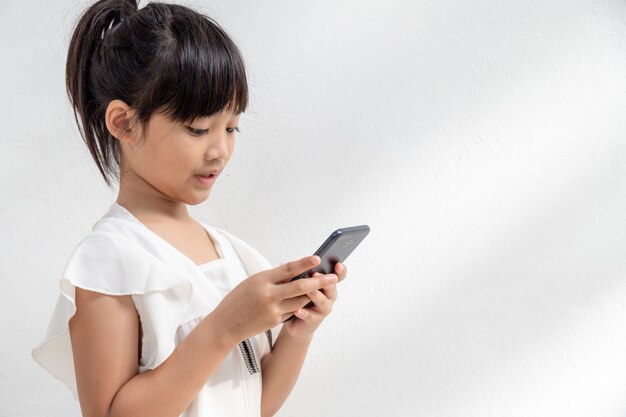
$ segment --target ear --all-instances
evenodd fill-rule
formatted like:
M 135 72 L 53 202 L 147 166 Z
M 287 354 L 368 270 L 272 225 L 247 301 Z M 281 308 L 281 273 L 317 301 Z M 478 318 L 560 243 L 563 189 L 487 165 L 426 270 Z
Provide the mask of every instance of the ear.
M 110 134 L 121 141 L 126 141 L 131 139 L 130 134 L 132 132 L 130 120 L 132 111 L 128 105 L 122 100 L 114 99 L 108 105 L 105 114 L 105 123 Z

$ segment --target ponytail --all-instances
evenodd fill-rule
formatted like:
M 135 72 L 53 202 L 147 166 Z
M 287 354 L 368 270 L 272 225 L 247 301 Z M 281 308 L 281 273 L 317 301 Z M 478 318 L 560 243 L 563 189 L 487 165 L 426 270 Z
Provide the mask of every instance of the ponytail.
M 197 117 L 209 116 L 227 108 L 241 113 L 247 107 L 248 93 L 244 64 L 239 50 L 225 32 L 210 18 L 186 7 L 172 4 L 151 3 L 139 10 L 136 0 L 100 0 L 87 9 L 78 22 L 72 36 L 66 62 L 66 87 L 79 131 L 107 185 L 111 186 L 110 176 L 119 179 L 120 157 L 119 143 L 106 128 L 105 115 L 108 104 L 118 98 L 137 110 L 137 121 L 144 124 L 155 111 L 163 110 L 174 120 L 190 120 Z
M 93 59 L 96 59 L 107 33 L 112 30 L 127 16 L 129 12 L 138 10 L 135 0 L 101 0 L 90 7 L 80 19 L 75 29 L 71 40 L 66 63 L 66 87 L 69 98 L 74 110 L 74 115 L 81 134 L 107 185 L 111 185 L 109 175 L 115 176 L 119 167 L 119 151 L 117 142 L 108 132 L 104 119 L 104 113 L 106 109 L 97 99 L 93 86 L 90 82 Z

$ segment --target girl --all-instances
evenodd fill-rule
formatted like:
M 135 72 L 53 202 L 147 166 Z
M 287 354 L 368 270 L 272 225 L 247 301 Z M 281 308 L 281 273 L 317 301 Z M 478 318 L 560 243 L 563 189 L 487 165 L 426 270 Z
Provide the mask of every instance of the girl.
M 186 7 L 151 2 L 140 10 L 134 0 L 101 0 L 90 7 L 80 19 L 72 37 L 67 60 L 66 85 L 80 131 L 106 183 L 119 179 L 119 194 L 116 201 L 75 248 L 64 269 L 60 285 L 61 292 L 44 341 L 33 352 L 33 358 L 67 386 L 79 400 L 83 417 L 154 417 L 271 416 L 280 408 L 295 384 L 316 328 L 330 312 L 337 295 L 335 284 L 346 276 L 346 267 L 337 263 L 335 273 L 289 282 L 290 278 L 319 264 L 319 257 L 309 256 L 273 268 L 259 252 L 231 234 L 193 219 L 186 208 L 203 202 L 232 155 L 239 117 L 246 107 L 248 99 L 246 75 L 239 49 L 213 20 Z

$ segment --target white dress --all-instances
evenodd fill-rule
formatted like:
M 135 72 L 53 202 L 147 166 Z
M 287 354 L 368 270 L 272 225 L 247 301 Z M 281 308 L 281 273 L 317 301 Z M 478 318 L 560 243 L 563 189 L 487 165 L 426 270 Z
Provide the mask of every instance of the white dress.
M 92 231 L 80 241 L 67 262 L 60 281 L 61 291 L 44 340 L 33 350 L 32 356 L 40 365 L 66 385 L 77 399 L 76 385 L 68 324 L 76 309 L 74 299 L 76 287 L 113 295 L 130 295 L 139 314 L 143 330 L 142 351 L 138 369 L 140 373 L 159 366 L 204 317 L 213 310 L 225 295 L 240 282 L 252 274 L 272 267 L 267 260 L 249 245 L 226 231 L 201 223 L 215 244 L 219 259 L 199 266 L 146 227 L 122 206 L 114 202 L 104 216 L 92 226 Z M 280 330 L 280 326 L 243 341 L 233 349 L 202 388 L 195 399 L 180 417 L 238 416 L 245 417 L 259 417 L 262 387 L 260 360 L 269 351 Z

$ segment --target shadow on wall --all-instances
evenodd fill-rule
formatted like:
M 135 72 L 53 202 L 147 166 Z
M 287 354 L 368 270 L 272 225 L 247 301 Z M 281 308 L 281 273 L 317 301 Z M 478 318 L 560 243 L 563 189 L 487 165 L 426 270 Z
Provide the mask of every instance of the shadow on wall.
M 432 279 L 449 281 L 437 299 L 398 290 L 381 299 L 392 300 L 395 295 L 413 296 L 413 311 L 400 307 L 367 326 L 368 342 L 349 352 L 337 352 L 343 367 L 337 371 L 365 384 L 374 384 L 373 377 L 393 375 L 395 380 L 383 382 L 373 390 L 331 386 L 351 400 L 324 411 L 349 414 L 354 403 L 371 415 L 383 415 L 391 409 L 396 412 L 420 410 L 428 415 L 461 415 L 468 405 L 475 410 L 498 409 L 498 397 L 505 393 L 521 403 L 524 395 L 540 395 L 549 389 L 567 399 L 567 393 L 558 389 L 559 378 L 572 377 L 566 384 L 580 384 L 581 360 L 568 367 L 566 358 L 585 356 L 576 341 L 584 341 L 587 322 L 605 317 L 600 305 L 620 301 L 608 297 L 626 294 L 623 265 L 617 250 L 605 252 L 606 247 L 620 248 L 625 228 L 620 212 L 622 180 L 607 184 L 608 166 L 618 166 L 626 151 L 624 144 L 616 142 L 603 149 L 603 159 L 586 158 L 569 150 L 581 163 L 568 160 L 568 153 L 555 161 L 571 172 L 559 172 L 558 193 L 549 189 L 552 184 L 529 172 L 538 182 L 530 185 L 543 189 L 529 206 L 536 209 L 518 219 L 506 217 L 491 220 L 503 222 L 489 237 L 504 229 L 499 238 L 472 241 L 471 253 L 484 254 L 437 276 L 418 276 L 421 281 Z M 469 97 L 448 104 L 429 125 L 424 119 L 418 130 L 422 138 L 434 138 L 469 129 L 470 139 L 492 153 L 484 137 L 513 138 L 523 144 L 526 137 L 535 141 L 551 134 L 558 135 L 545 146 L 567 144 L 569 138 L 591 138 L 613 133 L 600 131 L 592 122 L 602 118 L 598 110 L 577 107 L 573 113 L 555 111 L 556 127 L 541 112 L 562 106 L 570 100 L 585 100 L 567 88 L 584 79 L 573 74 L 563 80 L 563 63 L 574 64 L 573 70 L 590 68 L 575 60 L 584 54 L 560 49 L 560 45 L 578 46 L 575 18 L 559 29 L 560 39 L 537 38 L 542 54 L 532 50 L 533 43 L 527 44 L 534 60 L 516 69 L 524 56 L 510 46 L 527 34 L 512 25 L 500 52 L 475 63 L 474 74 L 481 82 Z M 403 142 L 379 155 L 378 163 L 395 171 L 399 179 L 406 171 L 407 155 L 417 154 L 414 147 L 427 151 L 419 157 L 425 160 L 449 152 L 448 143 L 433 142 L 428 150 L 419 140 Z M 374 197 L 373 206 L 380 210 L 382 219 L 398 216 L 399 182 L 373 187 L 381 193 Z M 347 189 L 356 205 L 363 195 L 371 195 L 372 183 L 358 180 Z M 364 327 L 347 329 L 340 345 L 349 346 L 352 340 L 362 337 Z M 357 120 L 364 114 L 375 114 L 370 107 L 345 107 L 351 112 L 347 120 Z M 520 125 L 532 124 L 520 132 L 506 131 L 511 115 L 519 117 L 522 103 Z M 389 97 L 403 97 L 400 84 L 391 84 L 381 89 Z M 614 387 L 605 397 L 626 409 L 626 402 Z M 358 154 L 352 160 L 355 166 L 368 166 L 370 155 Z M 411 122 L 410 105 L 399 119 Z M 425 391 L 441 393 L 435 398 L 419 397 Z M 441 265 L 454 264 L 454 256 L 440 260 Z M 411 233 L 395 221 L 396 232 Z M 555 163 L 544 156 L 537 166 Z M 599 374 L 591 374 L 590 383 L 599 383 Z M 370 53 L 386 56 L 382 42 L 379 51 Z M 420 178 L 411 177 L 417 190 Z M 562 403 L 560 411 L 575 405 Z M 484 106 L 474 104 L 487 96 Z M 598 93 L 591 99 L 607 100 Z M 510 79 L 502 72 L 512 68 Z M 380 79 L 394 79 L 379 73 Z M 346 147 L 339 154 L 351 154 Z M 381 275 L 390 271 L 371 271 Z M 506 392 L 518 387 L 520 392 Z M 580 406 L 590 406 L 581 399 Z

